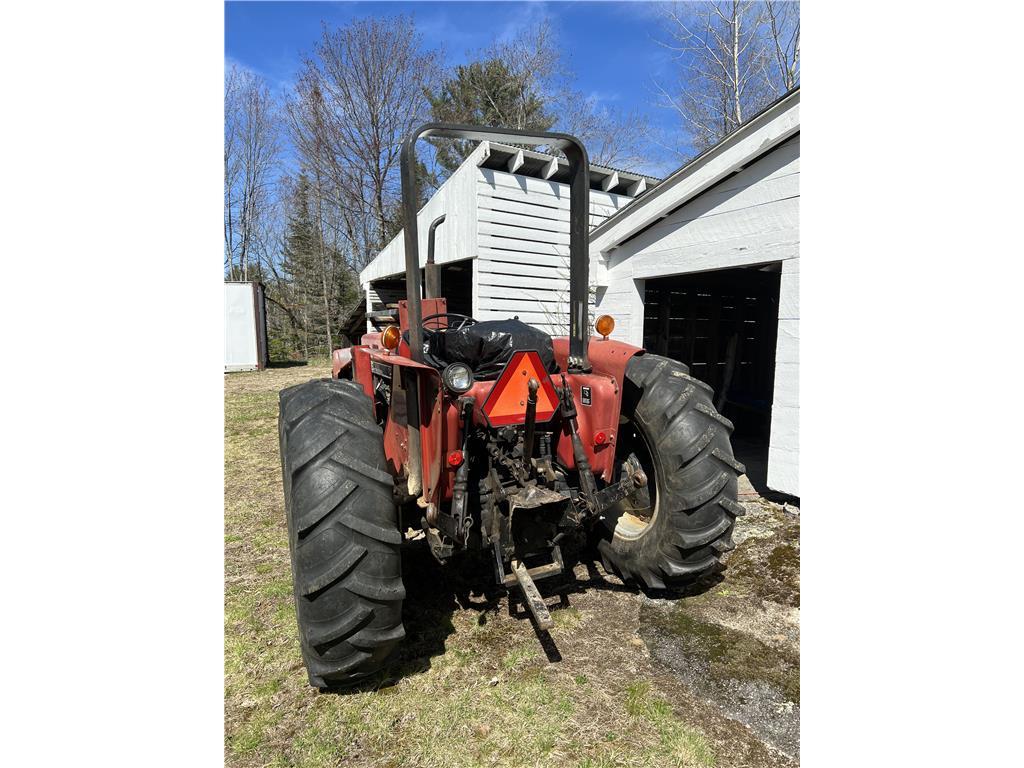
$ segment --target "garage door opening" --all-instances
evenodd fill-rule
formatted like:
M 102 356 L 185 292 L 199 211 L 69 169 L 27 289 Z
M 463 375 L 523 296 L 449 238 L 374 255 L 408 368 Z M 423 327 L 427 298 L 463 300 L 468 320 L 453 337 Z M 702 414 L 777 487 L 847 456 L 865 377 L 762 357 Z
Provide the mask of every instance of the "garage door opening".
M 447 311 L 471 316 L 473 312 L 473 267 L 471 259 L 441 264 L 440 275 L 440 296 L 447 298 Z M 395 277 L 370 281 L 370 310 L 367 317 L 372 327 L 379 331 L 388 324 L 397 322 L 397 311 L 398 302 L 406 298 L 406 286 L 404 277 Z M 425 285 L 425 275 L 421 269 L 421 287 Z
M 468 315 L 473 314 L 472 297 L 473 263 L 471 259 L 457 261 L 441 265 L 440 286 L 440 295 L 447 299 L 447 312 Z
M 644 347 L 650 351 L 687 364 L 693 376 L 713 387 L 716 408 L 735 424 L 733 444 L 737 459 L 746 465 L 748 478 L 758 493 L 767 494 L 767 467 L 773 392 L 781 263 L 774 263 L 757 267 L 729 269 L 645 280 Z

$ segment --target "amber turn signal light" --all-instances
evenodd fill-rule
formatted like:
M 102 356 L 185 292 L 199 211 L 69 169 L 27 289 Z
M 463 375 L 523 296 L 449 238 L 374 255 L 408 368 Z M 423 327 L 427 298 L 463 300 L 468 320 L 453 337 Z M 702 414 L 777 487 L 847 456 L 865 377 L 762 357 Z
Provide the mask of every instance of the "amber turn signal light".
M 614 329 L 615 325 L 615 320 L 609 315 L 603 315 L 598 317 L 595 323 L 595 331 L 606 339 Z
M 385 328 L 381 335 L 381 343 L 387 350 L 394 350 L 398 347 L 401 337 L 401 336 L 398 326 L 390 325 Z

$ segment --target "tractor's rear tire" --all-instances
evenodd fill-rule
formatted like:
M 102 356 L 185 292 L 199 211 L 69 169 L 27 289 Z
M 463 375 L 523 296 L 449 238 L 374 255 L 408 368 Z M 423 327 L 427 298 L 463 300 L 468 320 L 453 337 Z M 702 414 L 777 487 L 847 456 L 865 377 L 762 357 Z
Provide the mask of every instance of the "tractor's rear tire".
M 637 508 L 636 514 L 607 515 L 598 527 L 598 548 L 606 568 L 626 580 L 636 580 L 655 590 L 692 581 L 717 567 L 721 554 L 734 548 L 731 537 L 736 517 L 745 514 L 737 499 L 737 477 L 746 470 L 733 456 L 730 440 L 733 424 L 713 408 L 711 387 L 690 376 L 686 365 L 657 355 L 645 354 L 633 357 L 627 365 L 619 439 L 620 452 L 635 451 L 648 476 L 648 487 L 637 493 L 643 498 L 626 501 Z
M 387 469 L 381 429 L 374 421 L 371 401 L 354 381 L 324 378 L 286 389 L 280 393 L 279 433 L 296 609 L 302 652 L 311 685 L 323 689 L 353 684 L 379 671 L 404 634 L 401 615 L 405 591 L 401 580 L 400 535 L 393 495 L 393 480 Z

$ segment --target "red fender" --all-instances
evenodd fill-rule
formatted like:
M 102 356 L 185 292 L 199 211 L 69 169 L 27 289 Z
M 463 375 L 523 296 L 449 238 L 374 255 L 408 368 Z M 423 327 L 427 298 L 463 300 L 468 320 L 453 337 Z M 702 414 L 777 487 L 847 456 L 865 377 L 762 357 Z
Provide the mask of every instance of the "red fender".
M 592 370 L 589 374 L 567 375 L 567 382 L 572 390 L 576 408 L 580 436 L 592 470 L 606 482 L 611 482 L 614 469 L 614 459 L 626 366 L 634 355 L 645 353 L 642 348 L 622 342 L 604 338 L 591 338 L 588 348 L 588 355 Z M 569 344 L 568 337 L 553 338 L 554 355 L 560 370 L 566 372 Z M 564 466 L 575 467 L 571 444 L 567 438 L 558 442 L 558 458 Z M 583 395 L 583 386 L 590 391 L 589 405 Z M 560 378 L 556 373 L 554 382 L 560 385 Z
M 345 372 L 344 378 L 350 377 L 348 371 L 352 362 L 352 348 L 345 348 L 343 349 L 335 349 L 332 353 L 332 378 L 341 378 L 342 372 Z

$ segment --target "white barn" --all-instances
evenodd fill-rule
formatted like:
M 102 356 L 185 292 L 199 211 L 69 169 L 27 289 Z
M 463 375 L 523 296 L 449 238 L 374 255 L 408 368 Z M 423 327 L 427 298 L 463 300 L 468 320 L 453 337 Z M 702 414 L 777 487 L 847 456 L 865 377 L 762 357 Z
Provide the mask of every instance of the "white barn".
M 748 465 L 748 473 L 765 470 L 750 464 L 766 464 L 766 487 L 791 495 L 799 496 L 799 175 L 800 153 L 799 89 L 793 90 L 757 115 L 735 132 L 669 176 L 657 188 L 596 227 L 590 235 L 591 271 L 597 285 L 597 310 L 617 318 L 615 337 L 690 364 L 693 374 L 714 386 L 721 410 L 737 424 L 737 453 Z
M 447 218 L 436 230 L 435 261 L 441 266 L 441 295 L 448 299 L 448 310 L 481 319 L 503 319 L 515 316 L 551 334 L 568 333 L 568 267 L 569 213 L 568 162 L 545 154 L 487 141 L 482 141 L 417 214 L 421 264 L 426 264 L 429 225 L 442 214 Z M 367 313 L 379 311 L 405 295 L 404 233 L 399 233 L 359 274 L 367 299 Z M 591 164 L 591 226 L 598 225 L 652 188 L 658 179 Z

